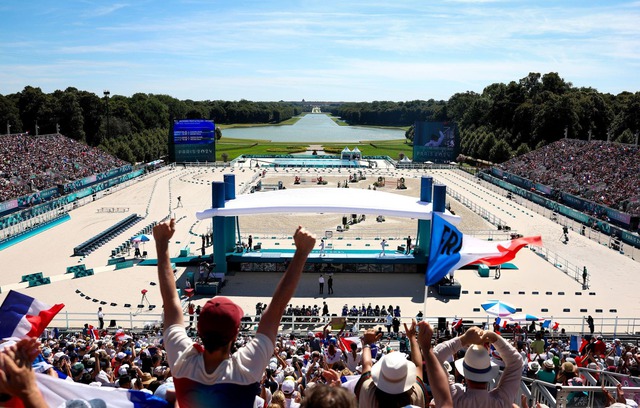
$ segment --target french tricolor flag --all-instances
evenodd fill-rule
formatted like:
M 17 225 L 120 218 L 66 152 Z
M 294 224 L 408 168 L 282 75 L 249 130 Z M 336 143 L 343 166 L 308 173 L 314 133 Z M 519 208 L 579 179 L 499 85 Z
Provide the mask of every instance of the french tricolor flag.
M 459 319 L 454 319 L 451 324 L 452 328 L 456 329 L 462 326 L 463 322 L 463 319 L 461 318 L 457 318 Z
M 351 344 L 356 344 L 357 348 L 361 348 L 361 341 L 359 337 L 339 337 L 339 346 L 342 351 L 346 353 L 351 351 Z
M 506 328 L 507 325 L 509 321 L 505 319 L 499 317 L 497 318 L 496 319 L 496 323 L 502 328 Z
M 55 316 L 64 306 L 64 304 L 58 304 L 50 306 L 38 300 L 15 291 L 11 290 L 0 307 L 0 339 L 5 339 L 12 338 L 21 339 L 27 337 L 39 337 Z
M 513 259 L 518 251 L 527 244 L 542 246 L 541 236 L 531 237 L 524 237 L 502 242 L 485 241 L 469 236 L 465 236 L 454 226 L 441 217 L 433 213 L 431 245 L 426 276 L 426 286 L 432 286 L 436 284 L 449 273 L 469 264 L 480 263 L 490 266 L 500 265 Z

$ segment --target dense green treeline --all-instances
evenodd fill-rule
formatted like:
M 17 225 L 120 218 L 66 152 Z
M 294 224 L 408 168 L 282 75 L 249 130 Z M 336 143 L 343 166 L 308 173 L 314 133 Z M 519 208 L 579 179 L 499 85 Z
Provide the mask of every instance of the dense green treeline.
M 50 134 L 58 131 L 65 136 L 84 142 L 91 146 L 98 146 L 126 161 L 130 162 L 152 160 L 167 154 L 167 134 L 171 118 L 180 119 L 210 119 L 219 124 L 234 123 L 279 123 L 302 113 L 302 106 L 281 102 L 221 101 L 205 101 L 179 100 L 171 96 L 137 93 L 129 97 L 114 95 L 99 96 L 93 93 L 72 88 L 47 94 L 39 88 L 28 86 L 20 92 L 8 95 L 0 95 L 0 133 L 6 133 L 8 125 L 10 133 Z M 221 132 L 217 129 L 217 138 L 221 137 Z
M 481 94 L 473 92 L 457 93 L 447 101 L 433 101 L 347 103 L 332 109 L 333 113 L 353 125 L 411 125 L 417 120 L 438 121 L 450 121 L 456 123 L 461 136 L 462 154 L 495 162 L 501 162 L 562 138 L 566 132 L 568 137 L 585 140 L 608 140 L 626 143 L 634 143 L 636 134 L 640 129 L 640 93 L 623 92 L 617 95 L 603 94 L 592 88 L 575 88 L 556 73 L 543 74 L 531 73 L 526 77 L 506 84 L 496 83 L 487 86 Z M 413 140 L 413 129 L 406 133 L 408 139 Z
M 323 108 L 353 125 L 394 126 L 411 126 L 417 120 L 455 122 L 460 134 L 463 155 L 496 162 L 501 162 L 562 138 L 566 134 L 571 138 L 615 141 L 632 144 L 640 127 L 640 92 L 614 95 L 599 92 L 591 88 L 577 88 L 554 72 L 546 74 L 532 73 L 516 82 L 490 84 L 481 93 L 469 92 L 454 94 L 448 101 L 420 100 L 401 102 L 380 101 L 357 103 L 323 103 Z M 152 160 L 167 154 L 166 137 L 171 118 L 208 118 L 219 124 L 280 123 L 311 109 L 311 104 L 303 102 L 200 101 L 180 100 L 170 96 L 138 93 L 128 97 L 118 95 L 102 96 L 73 88 L 46 94 L 39 89 L 27 85 L 22 92 L 0 96 L 0 134 L 8 123 L 11 133 L 27 132 L 35 134 L 37 125 L 39 134 L 54 133 L 58 124 L 60 133 L 93 146 L 99 146 L 127 161 Z M 406 132 L 407 139 L 413 140 L 413 127 Z

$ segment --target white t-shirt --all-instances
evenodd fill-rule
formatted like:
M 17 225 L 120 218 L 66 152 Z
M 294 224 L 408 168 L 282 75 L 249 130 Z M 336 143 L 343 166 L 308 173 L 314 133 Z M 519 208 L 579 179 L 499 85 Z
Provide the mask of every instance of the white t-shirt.
M 351 371 L 355 373 L 356 372 L 356 368 L 361 362 L 362 353 L 360 352 L 356 353 L 355 359 L 352 352 L 348 351 L 349 352 L 344 353 L 347 368 Z
M 324 354 L 326 363 L 329 364 L 333 364 L 341 360 L 342 356 L 342 352 L 339 348 L 335 348 L 335 353 L 332 357 L 326 350 Z
M 260 381 L 265 368 L 268 364 L 274 349 L 274 345 L 266 335 L 259 333 L 243 347 L 219 365 L 213 373 L 207 374 L 205 368 L 203 354 L 195 347 L 193 342 L 186 333 L 184 326 L 178 324 L 170 326 L 165 333 L 165 347 L 173 378 L 187 378 L 196 382 L 209 385 L 215 383 L 252 384 Z

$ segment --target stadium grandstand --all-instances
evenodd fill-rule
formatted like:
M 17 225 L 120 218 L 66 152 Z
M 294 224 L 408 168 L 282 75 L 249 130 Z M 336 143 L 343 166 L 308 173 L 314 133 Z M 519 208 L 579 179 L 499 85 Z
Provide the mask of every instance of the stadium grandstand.
M 640 215 L 640 147 L 603 141 L 588 141 L 569 139 L 563 139 L 526 154 L 514 158 L 500 165 L 503 170 L 560 191 L 575 195 L 601 205 L 634 215 Z
M 462 219 L 459 227 L 463 233 L 497 241 L 515 234 L 542 234 L 545 248 L 525 250 L 498 276 L 493 268 L 484 276 L 476 269 L 460 270 L 452 280 L 465 289 L 458 299 L 425 292 L 423 272 L 391 272 L 389 268 L 331 267 L 340 254 L 378 257 L 380 265 L 411 256 L 404 246 L 408 234 L 416 239 L 416 220 L 368 217 L 349 221 L 350 228 L 340 231 L 342 214 L 289 214 L 244 216 L 238 226 L 239 243 L 234 254 L 247 266 L 225 276 L 223 285 L 214 277 L 215 289 L 242 307 L 244 317 L 237 316 L 238 336 L 229 341 L 230 355 L 245 356 L 264 335 L 257 332 L 273 293 L 285 268 L 283 254 L 294 252 L 294 227 L 302 223 L 318 237 L 330 239 L 326 256 L 316 247 L 309 256 L 312 261 L 301 277 L 295 294 L 274 331 L 275 342 L 250 368 L 254 394 L 232 394 L 233 406 L 278 407 L 287 406 L 380 407 L 378 387 L 404 406 L 429 406 L 439 382 L 428 370 L 446 368 L 444 388 L 451 389 L 455 404 L 467 379 L 454 360 L 469 365 L 460 345 L 494 343 L 481 366 L 492 373 L 482 383 L 501 397 L 492 406 L 584 406 L 609 406 L 616 402 L 632 407 L 640 393 L 640 356 L 637 302 L 628 302 L 637 295 L 632 273 L 638 262 L 573 232 L 570 246 L 557 239 L 561 228 L 547 216 L 504 197 L 508 194 L 454 166 L 431 170 L 376 167 L 363 171 L 367 178 L 351 184 L 350 189 L 366 189 L 372 180 L 388 180 L 379 190 L 416 197 L 423 175 L 448 186 L 448 203 Z M 38 374 L 34 383 L 51 406 L 84 406 L 101 399 L 108 406 L 125 406 L 116 401 L 120 388 L 139 399 L 136 406 L 174 406 L 181 378 L 170 347 L 163 338 L 163 310 L 154 247 L 151 231 L 158 221 L 177 218 L 176 232 L 170 239 L 171 269 L 180 298 L 186 335 L 197 343 L 203 311 L 212 295 L 196 289 L 210 285 L 201 261 L 213 253 L 204 236 L 211 233 L 211 223 L 195 219 L 194 213 L 211 207 L 211 183 L 223 181 L 232 172 L 237 178 L 238 195 L 248 194 L 258 182 L 267 185 L 285 184 L 288 190 L 321 188 L 319 176 L 334 187 L 355 174 L 352 169 L 251 167 L 251 163 L 232 162 L 221 166 L 167 166 L 138 176 L 120 190 L 88 197 L 69 212 L 74 216 L 65 223 L 37 233 L 0 252 L 5 271 L 0 279 L 0 299 L 7 299 L 11 289 L 51 305 L 64 303 L 64 308 L 41 335 L 33 367 Z M 37 152 L 39 160 L 29 158 L 12 179 L 19 184 L 40 170 L 51 184 L 33 184 L 37 189 L 54 187 L 127 165 L 113 157 L 58 135 L 48 135 L 59 147 L 38 148 L 39 144 L 10 139 L 17 147 L 8 156 L 2 139 L 3 175 L 13 159 Z M 563 172 L 549 157 L 556 154 L 558 163 L 583 162 L 592 184 L 604 168 L 579 147 L 586 142 L 562 141 L 576 149 L 572 160 L 561 158 L 562 144 L 551 150 L 545 148 L 506 163 L 504 170 L 526 178 L 577 194 L 583 190 L 571 182 L 554 185 L 555 178 L 544 171 Z M 485 300 L 498 298 L 517 305 L 518 318 L 496 318 L 479 307 Z M 431 354 L 431 339 L 417 336 L 412 321 L 428 321 L 433 327 L 433 354 L 442 364 L 424 365 L 416 356 Z M 638 148 L 632 148 L 634 156 L 617 161 L 619 155 L 607 152 L 611 172 L 628 164 L 630 177 L 637 176 Z M 604 178 L 627 192 L 619 196 L 637 200 L 638 180 L 622 180 L 615 173 Z M 92 252 L 72 257 L 73 248 L 97 237 L 102 241 Z M 384 377 L 402 372 L 403 391 L 385 387 Z M 128 213 L 141 215 L 143 225 L 118 230 Z M 318 268 L 332 283 L 331 293 L 318 293 Z M 344 404 L 317 402 L 323 395 L 342 394 Z M 378 255 L 381 236 L 392 243 L 384 259 Z M 508 220 L 509 230 L 497 231 L 492 219 Z M 250 251 L 242 245 L 251 233 L 256 246 Z M 5 199 L 32 192 L 28 189 L 6 195 Z M 60 174 L 42 164 L 59 163 Z M 131 253 L 137 239 L 144 254 Z M 401 177 L 407 189 L 396 189 Z M 251 404 L 239 403 L 249 395 Z M 24 258 L 32 250 L 39 256 Z M 145 403 L 152 394 L 159 399 Z M 478 395 L 479 389 L 465 394 Z
M 2 202 L 84 178 L 128 164 L 122 161 L 98 148 L 94 148 L 59 134 L 54 134 L 34 136 L 22 134 L 0 135 L 0 202 Z

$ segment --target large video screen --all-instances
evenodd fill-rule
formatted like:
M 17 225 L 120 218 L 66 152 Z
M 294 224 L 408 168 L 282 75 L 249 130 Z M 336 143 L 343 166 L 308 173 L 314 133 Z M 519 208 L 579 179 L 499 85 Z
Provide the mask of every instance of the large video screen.
M 215 142 L 215 124 L 211 121 L 199 119 L 194 119 L 192 120 L 180 120 L 175 122 L 174 125 L 173 136 L 175 144 L 209 144 Z
M 454 123 L 445 122 L 429 122 L 421 121 L 415 123 L 414 144 L 414 153 L 413 162 L 420 162 L 447 163 L 456 160 L 459 150 L 459 140 Z
M 171 160 L 179 163 L 190 162 L 215 162 L 215 125 L 213 121 L 201 119 L 174 120 L 172 132 L 170 134 L 169 152 Z

